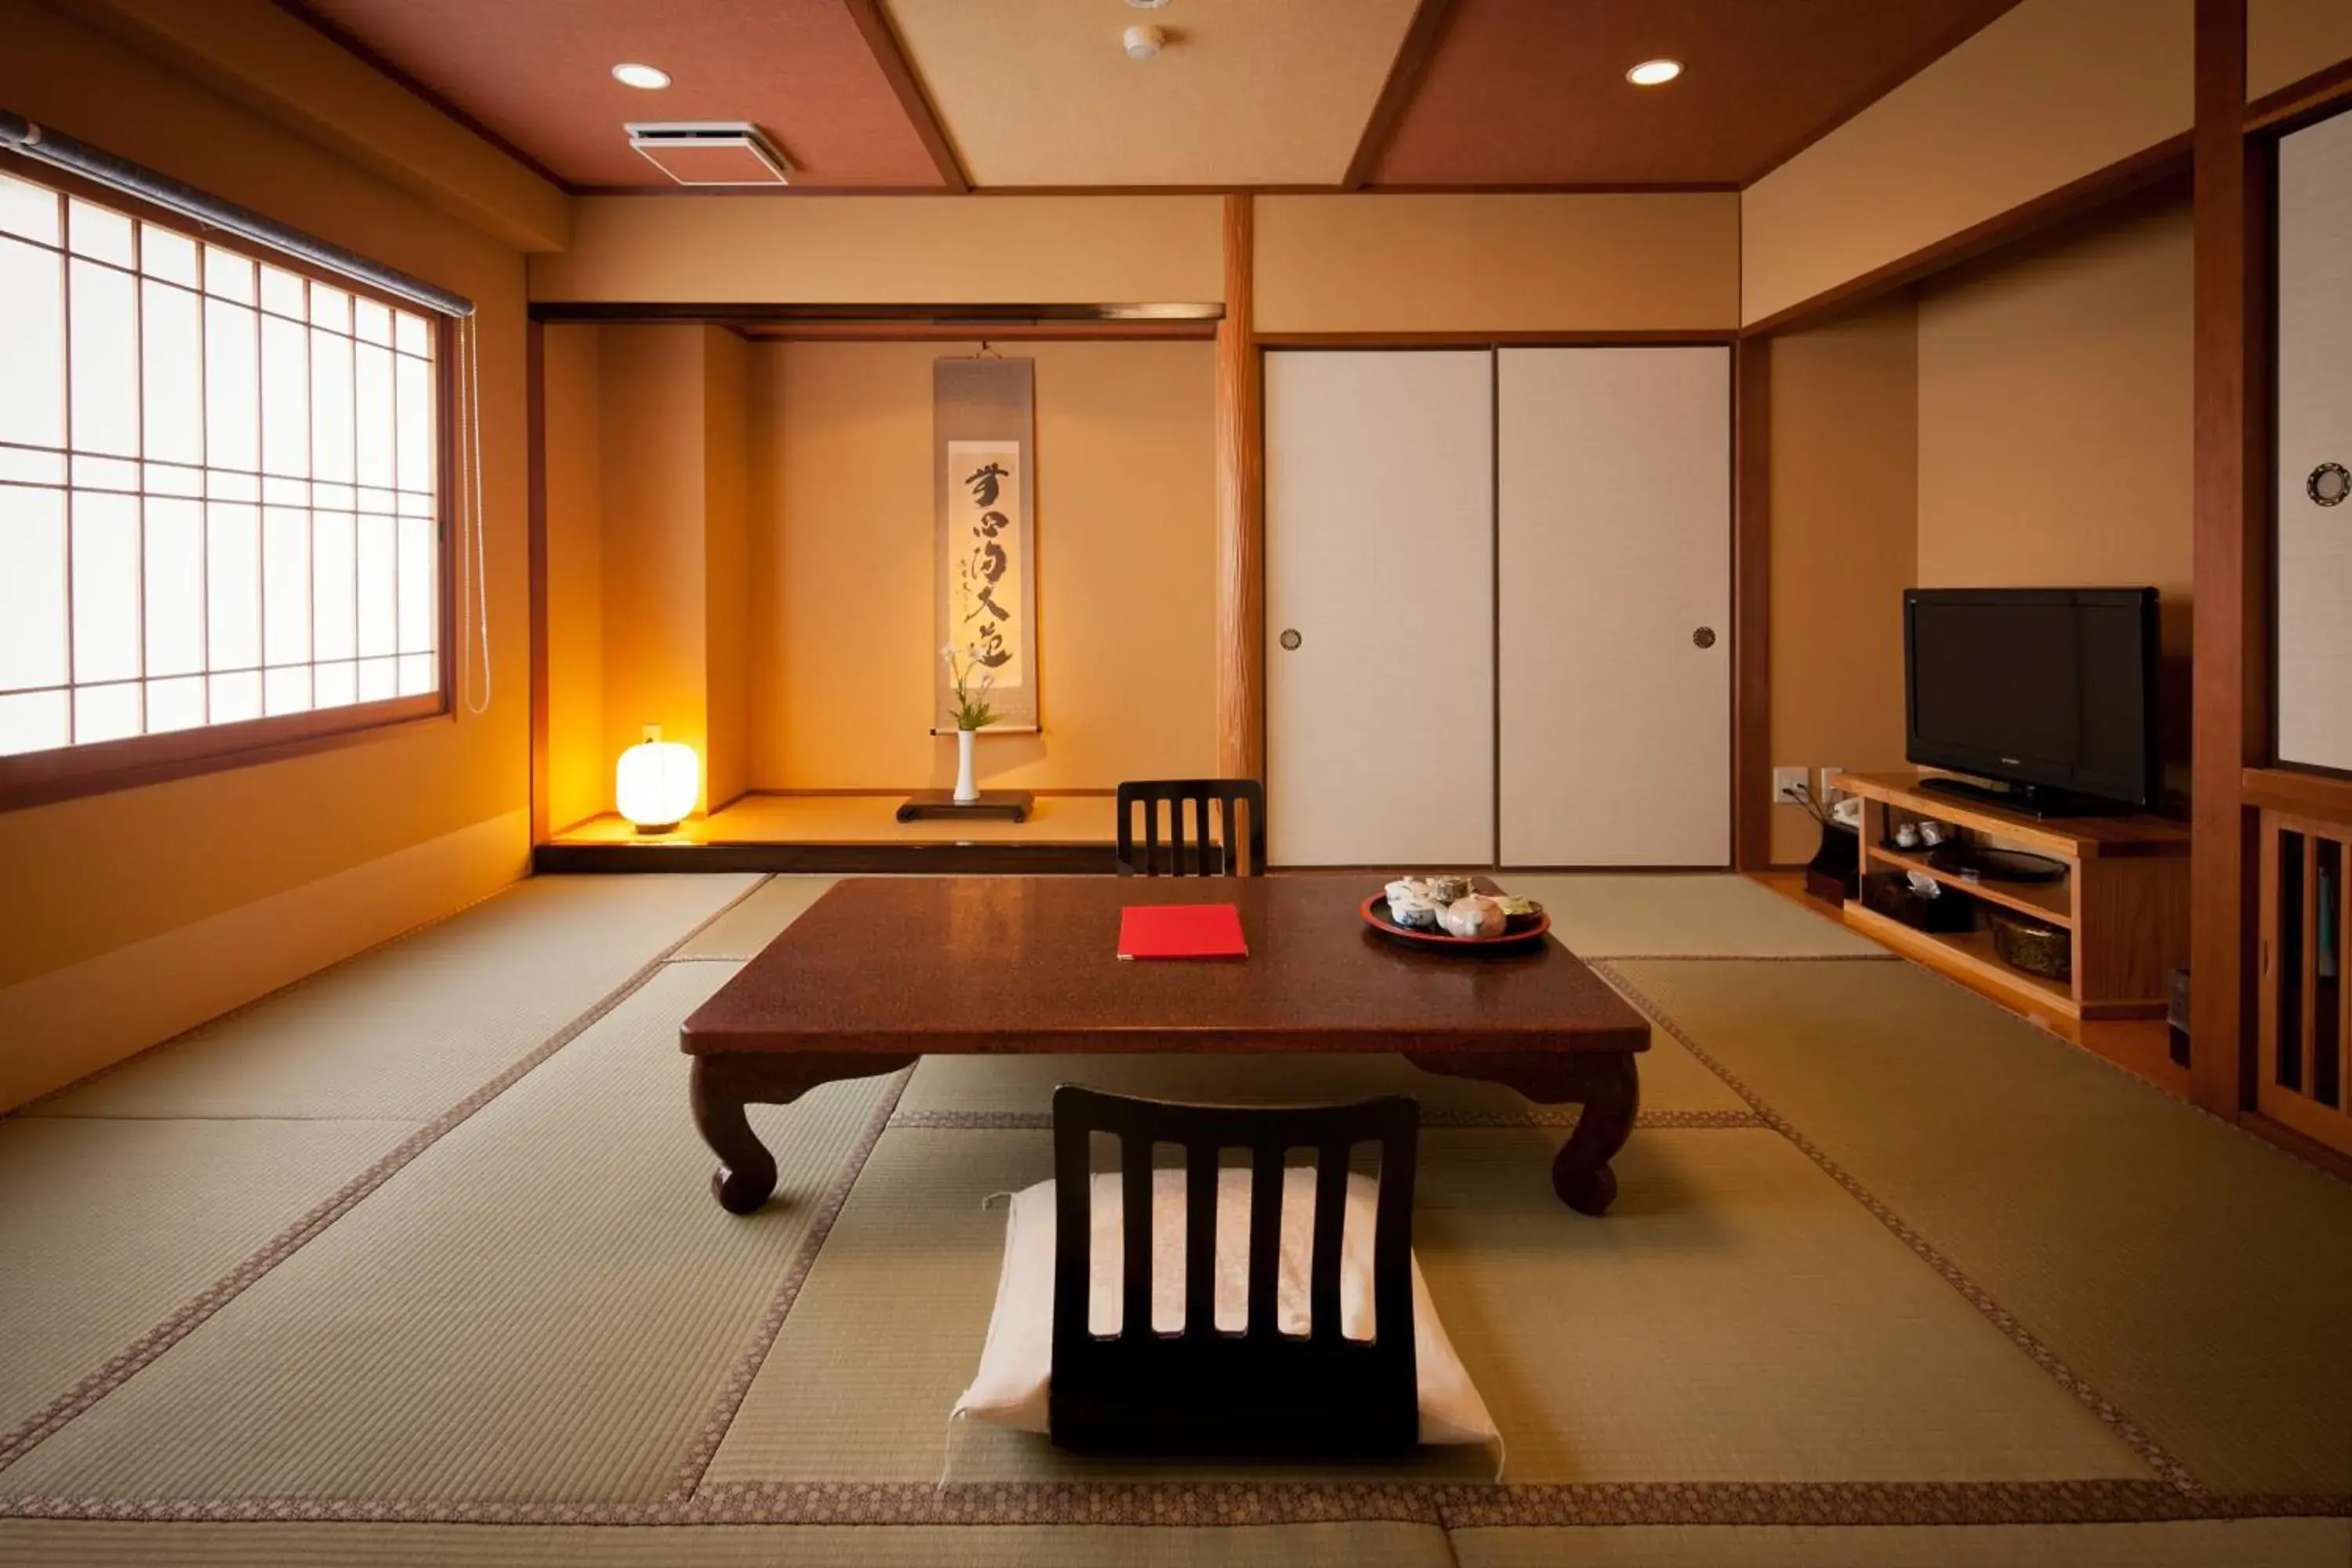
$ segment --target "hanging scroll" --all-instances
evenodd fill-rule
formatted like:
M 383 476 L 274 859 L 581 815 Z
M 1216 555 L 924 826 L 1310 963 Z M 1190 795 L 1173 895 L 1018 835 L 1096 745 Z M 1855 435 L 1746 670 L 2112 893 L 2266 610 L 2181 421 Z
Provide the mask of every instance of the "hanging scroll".
M 935 362 L 935 465 L 938 510 L 933 729 L 944 731 L 955 728 L 953 688 L 942 649 L 953 650 L 958 664 L 973 669 L 972 687 L 985 675 L 995 731 L 1034 731 L 1037 718 L 1032 452 L 1034 424 L 1034 361 L 944 358 Z

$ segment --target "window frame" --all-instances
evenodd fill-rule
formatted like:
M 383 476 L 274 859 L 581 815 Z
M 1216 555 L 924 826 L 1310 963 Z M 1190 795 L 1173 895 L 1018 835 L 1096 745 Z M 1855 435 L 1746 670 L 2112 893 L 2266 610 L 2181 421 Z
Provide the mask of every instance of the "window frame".
M 0 172 L 220 248 L 423 319 L 431 336 L 435 466 L 435 691 L 0 756 L 0 813 L 310 754 L 426 725 L 455 722 L 458 650 L 457 573 L 460 564 L 455 520 L 458 319 L 309 259 L 209 226 L 194 217 L 36 159 L 0 148 Z M 70 375 L 70 324 L 64 342 Z

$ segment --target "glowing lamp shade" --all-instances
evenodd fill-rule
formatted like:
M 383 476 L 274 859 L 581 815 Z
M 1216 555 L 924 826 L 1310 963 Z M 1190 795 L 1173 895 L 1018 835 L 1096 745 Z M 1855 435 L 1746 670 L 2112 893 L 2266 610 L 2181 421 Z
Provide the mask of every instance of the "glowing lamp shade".
M 644 742 L 625 751 L 618 763 L 614 795 L 619 812 L 643 834 L 671 832 L 694 809 L 700 790 L 699 758 L 688 744 L 661 742 L 659 726 L 646 726 Z

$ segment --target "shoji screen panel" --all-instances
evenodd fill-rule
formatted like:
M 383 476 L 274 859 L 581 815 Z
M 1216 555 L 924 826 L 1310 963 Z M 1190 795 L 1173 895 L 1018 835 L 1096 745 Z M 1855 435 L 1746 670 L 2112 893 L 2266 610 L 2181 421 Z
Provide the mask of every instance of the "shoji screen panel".
M 1269 858 L 1276 865 L 1486 866 L 1494 860 L 1494 624 L 1492 356 L 1482 352 L 1278 351 L 1265 356 L 1266 553 Z
M 2352 112 L 2286 136 L 2279 148 L 2277 344 L 2277 754 L 2284 762 L 2352 770 L 2352 501 L 2344 492 L 2352 486 Z
M 1498 647 L 1501 863 L 1507 866 L 1721 866 L 1729 862 L 1730 575 L 1730 351 L 1717 347 L 1505 349 L 1497 373 Z

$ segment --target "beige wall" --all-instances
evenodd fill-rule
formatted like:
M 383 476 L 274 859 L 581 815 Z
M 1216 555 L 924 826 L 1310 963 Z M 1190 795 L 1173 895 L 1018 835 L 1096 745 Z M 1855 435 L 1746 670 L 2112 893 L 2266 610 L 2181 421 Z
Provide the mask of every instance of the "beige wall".
M 548 707 L 547 726 L 549 826 L 556 831 L 611 808 L 612 763 L 605 752 L 603 637 L 604 617 L 604 526 L 598 327 L 553 324 L 543 330 L 543 385 L 546 445 L 545 491 Z
M 0 0 L 0 101 L 20 113 L 472 298 L 479 308 L 493 700 L 488 714 L 420 722 L 305 757 L 0 815 L 0 1107 L 26 1099 L 493 889 L 524 869 L 528 842 L 529 696 L 522 268 L 519 253 L 270 121 L 47 8 Z
M 1218 196 L 795 197 L 781 200 L 680 195 L 576 199 L 571 249 L 530 258 L 530 294 L 541 300 L 843 303 L 1210 303 L 1223 299 L 1222 205 Z
M 2247 98 L 2254 100 L 2352 58 L 2352 0 L 2247 0 Z
M 667 739 L 692 746 L 703 763 L 701 810 L 723 804 L 746 788 L 749 752 L 745 667 L 748 551 L 747 346 L 727 329 L 690 325 L 564 329 L 596 335 L 600 395 L 593 422 L 560 422 L 551 403 L 548 427 L 552 469 L 594 468 L 599 504 L 597 595 L 557 595 L 555 583 L 585 586 L 585 568 L 562 561 L 550 516 L 550 633 L 583 663 L 600 647 L 601 737 L 594 747 L 568 746 L 550 782 L 570 800 L 594 799 L 607 810 L 615 760 L 654 723 Z M 584 707 L 589 683 L 551 663 L 551 684 Z
M 1922 585 L 2154 585 L 2161 589 L 2170 750 L 2184 756 L 2191 567 L 2191 225 L 2185 205 L 1925 292 L 1918 306 L 1918 574 Z
M 1262 331 L 1712 330 L 1734 327 L 1738 314 L 1739 202 L 1729 195 L 1504 195 L 1262 196 L 1255 204 L 1255 327 Z
M 1759 321 L 2189 130 L 2193 120 L 2192 0 L 2025 0 L 1963 44 L 1742 194 L 1743 320 Z
M 1772 763 L 1818 769 L 1833 765 L 1857 771 L 1896 769 L 1905 763 L 1900 594 L 1916 581 L 1919 468 L 1918 341 L 1912 304 L 1906 297 L 1867 315 L 1773 339 L 1770 347 L 1770 722 Z M 1771 858 L 1780 865 L 1808 859 L 1818 843 L 1818 830 L 1803 810 L 1784 806 L 1772 811 Z
M 751 738 L 749 721 L 750 596 L 750 346 L 730 330 L 702 329 L 705 591 L 705 663 L 707 714 L 706 798 L 714 805 L 741 795 L 750 784 Z
M 953 741 L 929 734 L 933 670 L 932 362 L 978 345 L 930 343 L 789 343 L 753 349 L 752 785 L 768 789 L 884 789 L 951 783 Z M 1214 561 L 1212 481 L 1213 350 L 1202 342 L 1044 342 L 1006 350 L 1035 360 L 1038 614 L 1042 734 L 982 737 L 978 745 L 982 783 L 1000 787 L 1108 789 L 1124 777 L 1198 775 L 1214 771 Z

